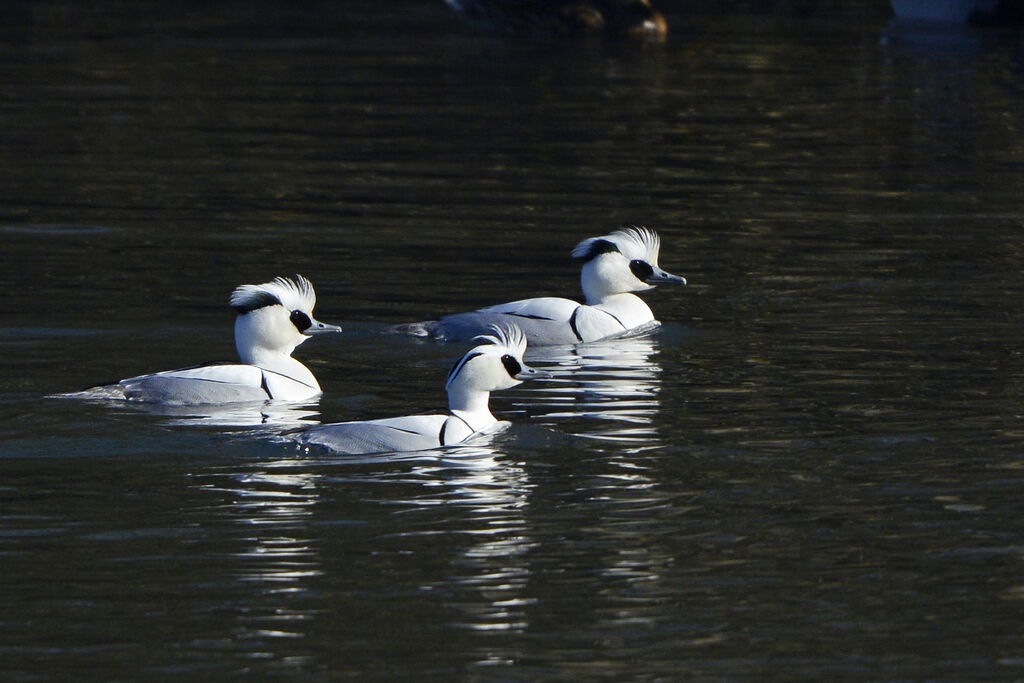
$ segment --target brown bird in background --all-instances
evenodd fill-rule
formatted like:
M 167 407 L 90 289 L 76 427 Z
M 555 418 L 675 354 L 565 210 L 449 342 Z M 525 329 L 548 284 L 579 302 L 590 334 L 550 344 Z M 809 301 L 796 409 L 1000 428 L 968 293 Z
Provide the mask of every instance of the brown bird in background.
M 538 37 L 596 33 L 635 37 L 644 39 L 663 40 L 667 32 L 667 23 L 662 15 L 652 7 L 650 0 L 445 0 L 447 4 L 460 14 L 469 23 L 489 32 L 510 36 Z

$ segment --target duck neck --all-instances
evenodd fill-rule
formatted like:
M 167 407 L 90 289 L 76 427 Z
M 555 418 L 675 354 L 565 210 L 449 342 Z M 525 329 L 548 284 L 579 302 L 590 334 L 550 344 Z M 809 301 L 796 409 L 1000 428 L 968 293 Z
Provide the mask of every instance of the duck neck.
M 489 410 L 489 392 L 460 390 L 456 387 L 449 387 L 449 409 L 451 413 L 456 415 L 462 419 L 477 432 L 497 422 Z
M 243 325 L 236 325 L 236 348 L 242 363 L 255 366 L 261 369 L 278 374 L 300 383 L 308 386 L 316 392 L 320 391 L 319 385 L 312 372 L 301 363 L 290 355 L 292 348 L 286 351 L 279 348 L 268 348 L 253 342 L 253 337 Z
M 609 294 L 603 282 L 596 272 L 592 261 L 584 265 L 581 272 L 581 286 L 584 296 L 587 305 L 595 305 L 601 302 L 602 299 Z
M 605 296 L 598 301 L 592 304 L 596 308 L 606 312 L 618 320 L 625 329 L 630 329 L 654 320 L 653 313 L 647 304 L 639 297 L 631 293 L 620 293 Z
M 320 387 L 313 373 L 305 366 L 297 360 L 289 355 L 257 347 L 253 349 L 247 354 L 240 354 L 242 362 L 282 375 L 293 380 L 309 386 L 319 392 Z

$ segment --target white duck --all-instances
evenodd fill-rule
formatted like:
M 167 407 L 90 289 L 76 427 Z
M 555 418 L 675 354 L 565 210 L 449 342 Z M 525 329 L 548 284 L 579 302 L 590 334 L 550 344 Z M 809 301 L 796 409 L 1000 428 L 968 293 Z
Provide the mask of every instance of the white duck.
M 502 424 L 489 411 L 489 392 L 513 387 L 525 380 L 547 374 L 527 366 L 523 361 L 527 341 L 521 330 L 513 325 L 490 328 L 491 334 L 479 336 L 475 347 L 465 354 L 450 370 L 446 384 L 450 413 L 406 416 L 366 421 L 338 423 L 315 426 L 293 436 L 299 443 L 318 445 L 346 454 L 360 454 L 425 450 L 462 443 L 476 435 L 490 432 Z
M 645 302 L 633 293 L 649 290 L 659 284 L 686 284 L 685 278 L 670 274 L 658 267 L 660 239 L 655 231 L 644 227 L 626 227 L 604 236 L 585 239 L 572 250 L 572 257 L 582 262 L 581 281 L 586 303 L 555 297 L 532 298 L 483 308 L 476 311 L 449 315 L 440 319 L 395 327 L 395 331 L 433 337 L 446 341 L 471 339 L 491 325 L 512 322 L 521 328 L 532 346 L 583 343 L 644 332 L 660 325 Z
M 117 399 L 173 405 L 212 404 L 266 400 L 303 401 L 318 397 L 322 391 L 312 372 L 290 354 L 312 335 L 342 332 L 340 327 L 319 322 L 312 315 L 316 299 L 312 283 L 298 274 L 294 279 L 279 277 L 267 283 L 240 285 L 231 295 L 230 304 L 238 313 L 235 323 L 235 341 L 241 363 L 221 362 L 127 378 L 115 384 L 97 387 L 65 396 L 77 398 Z

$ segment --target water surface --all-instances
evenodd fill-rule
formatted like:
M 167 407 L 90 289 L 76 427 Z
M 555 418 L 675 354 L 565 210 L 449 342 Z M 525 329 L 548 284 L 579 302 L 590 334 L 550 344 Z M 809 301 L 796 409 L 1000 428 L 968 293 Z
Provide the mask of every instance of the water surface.
M 58 678 L 341 678 L 586 679 L 733 678 L 1014 679 L 1022 677 L 1024 370 L 1022 359 L 1024 101 L 1021 36 L 1007 30 L 905 26 L 871 3 L 816 11 L 665 8 L 674 30 L 666 44 L 512 44 L 468 32 L 437 3 L 336 3 L 96 6 L 43 2 L 15 12 L 0 42 L 0 315 L 0 558 L 0 666 L 13 681 Z M 575 242 L 625 224 L 648 224 L 663 235 L 662 267 L 686 275 L 691 285 L 646 296 L 664 326 L 655 336 L 577 349 L 530 350 L 527 359 L 554 376 L 492 397 L 492 410 L 512 426 L 484 444 L 441 452 L 356 458 L 304 451 L 275 437 L 287 421 L 364 419 L 443 409 L 443 377 L 463 348 L 384 334 L 388 326 L 530 295 L 577 295 L 578 271 L 567 257 Z M 45 396 L 144 372 L 234 356 L 227 296 L 236 285 L 298 272 L 312 278 L 319 296 L 317 318 L 346 326 L 338 340 L 315 339 L 298 349 L 327 392 L 320 402 L 254 427 L 251 413 L 210 416 L 53 400 Z

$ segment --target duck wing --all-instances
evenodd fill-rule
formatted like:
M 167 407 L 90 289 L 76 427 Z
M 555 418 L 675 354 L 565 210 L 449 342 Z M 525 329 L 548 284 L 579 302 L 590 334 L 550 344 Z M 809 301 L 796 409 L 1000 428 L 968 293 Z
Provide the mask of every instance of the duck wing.
M 569 322 L 575 310 L 580 307 L 580 303 L 568 299 L 553 297 L 544 297 L 516 301 L 488 307 L 475 311 L 445 316 L 439 320 L 424 324 L 425 328 L 430 335 L 446 341 L 467 341 L 481 334 L 488 334 L 490 326 L 514 323 L 526 334 L 529 344 L 534 346 L 572 344 L 580 341 L 575 335 Z
M 580 305 L 578 301 L 557 297 L 539 297 L 515 301 L 479 309 L 477 312 L 502 313 L 527 319 L 532 319 L 567 322 Z
M 130 400 L 178 405 L 256 401 L 265 401 L 271 398 L 262 370 L 256 366 L 233 363 L 218 363 L 140 376 L 121 380 L 116 386 L 124 393 L 124 398 Z
M 364 454 L 388 452 L 425 450 L 441 447 L 441 430 L 449 415 L 416 415 L 368 421 L 338 423 L 316 426 L 301 433 L 297 438 L 300 443 L 320 445 L 341 453 L 350 454 Z

